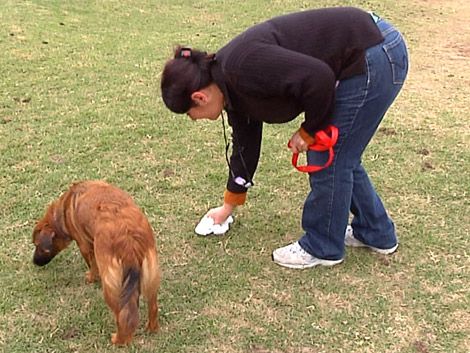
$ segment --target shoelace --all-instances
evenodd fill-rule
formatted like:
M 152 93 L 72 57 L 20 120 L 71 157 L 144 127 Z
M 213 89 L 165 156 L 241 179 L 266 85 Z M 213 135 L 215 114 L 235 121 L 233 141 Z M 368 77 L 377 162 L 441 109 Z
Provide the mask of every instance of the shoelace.
M 291 253 L 295 254 L 300 253 L 300 255 L 304 255 L 308 254 L 300 245 L 298 242 L 295 242 L 289 249 Z

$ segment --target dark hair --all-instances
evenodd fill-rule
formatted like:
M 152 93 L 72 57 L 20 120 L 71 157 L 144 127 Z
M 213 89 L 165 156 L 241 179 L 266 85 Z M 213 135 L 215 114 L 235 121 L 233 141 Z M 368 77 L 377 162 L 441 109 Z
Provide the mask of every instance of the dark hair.
M 175 50 L 174 54 L 174 58 L 167 61 L 162 74 L 161 85 L 162 97 L 165 104 L 170 110 L 176 113 L 186 113 L 193 105 L 191 94 L 196 91 L 209 85 L 213 81 L 210 72 L 210 67 L 213 63 L 214 55 L 209 55 L 205 52 L 195 49 L 178 46 Z

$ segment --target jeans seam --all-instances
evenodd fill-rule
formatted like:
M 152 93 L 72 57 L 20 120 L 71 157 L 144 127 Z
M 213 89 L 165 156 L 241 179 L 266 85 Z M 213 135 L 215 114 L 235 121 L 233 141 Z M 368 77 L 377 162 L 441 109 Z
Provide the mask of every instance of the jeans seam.
M 336 171 L 337 158 L 335 158 L 331 167 L 333 168 L 333 185 L 332 192 L 330 195 L 330 201 L 328 209 L 328 236 L 331 237 L 331 225 L 332 217 L 331 217 L 333 206 L 334 195 L 335 191 Z M 351 127 L 353 126 L 358 114 L 360 110 L 364 105 L 368 94 L 368 89 L 370 82 L 370 70 L 369 63 L 367 59 L 367 54 L 365 58 L 366 70 L 366 75 L 367 77 L 366 86 L 363 99 L 359 105 L 355 115 L 352 120 Z M 344 143 L 344 139 L 338 148 L 336 155 L 339 155 L 342 149 Z
M 382 36 L 384 37 L 390 33 L 391 33 L 396 30 L 394 27 L 390 27 L 388 28 L 383 31 L 381 31 Z
M 383 50 L 385 53 L 387 57 L 391 67 L 392 73 L 392 80 L 393 84 L 398 85 L 402 85 L 404 82 L 404 77 L 402 80 L 397 72 L 400 69 L 396 66 L 398 66 L 394 60 L 393 59 L 391 52 L 394 49 L 403 42 L 403 38 L 400 33 L 397 33 L 397 36 L 391 41 L 390 42 L 383 45 Z
M 383 44 L 383 48 L 386 50 L 388 50 L 394 48 L 395 46 L 399 45 L 402 40 L 401 34 L 397 33 L 397 36 L 391 41 L 387 43 Z
M 328 210 L 328 237 L 331 237 L 331 225 L 332 217 L 331 217 L 333 210 L 333 203 L 335 190 L 336 172 L 336 163 L 337 162 L 333 163 L 333 172 L 332 191 L 330 195 L 330 200 Z

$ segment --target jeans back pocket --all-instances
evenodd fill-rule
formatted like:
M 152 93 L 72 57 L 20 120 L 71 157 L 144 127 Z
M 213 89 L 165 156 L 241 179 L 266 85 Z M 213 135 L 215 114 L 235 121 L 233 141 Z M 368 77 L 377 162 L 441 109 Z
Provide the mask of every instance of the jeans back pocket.
M 391 65 L 393 80 L 393 84 L 403 84 L 407 75 L 408 69 L 408 55 L 406 45 L 400 33 L 396 31 L 388 35 L 394 39 L 388 41 L 383 45 L 383 49 L 387 56 Z

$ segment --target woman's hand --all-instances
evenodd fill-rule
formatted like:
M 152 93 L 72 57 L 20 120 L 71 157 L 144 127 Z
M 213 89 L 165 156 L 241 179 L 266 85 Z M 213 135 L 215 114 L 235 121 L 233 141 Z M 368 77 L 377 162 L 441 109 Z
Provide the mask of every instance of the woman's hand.
M 290 140 L 288 145 L 290 150 L 294 153 L 298 153 L 305 152 L 308 150 L 308 145 L 306 141 L 302 138 L 298 130 L 296 133 L 294 133 Z
M 214 221 L 214 224 L 222 224 L 232 213 L 235 207 L 235 206 L 225 203 L 222 206 L 212 209 L 207 212 L 207 216 L 211 217 Z

